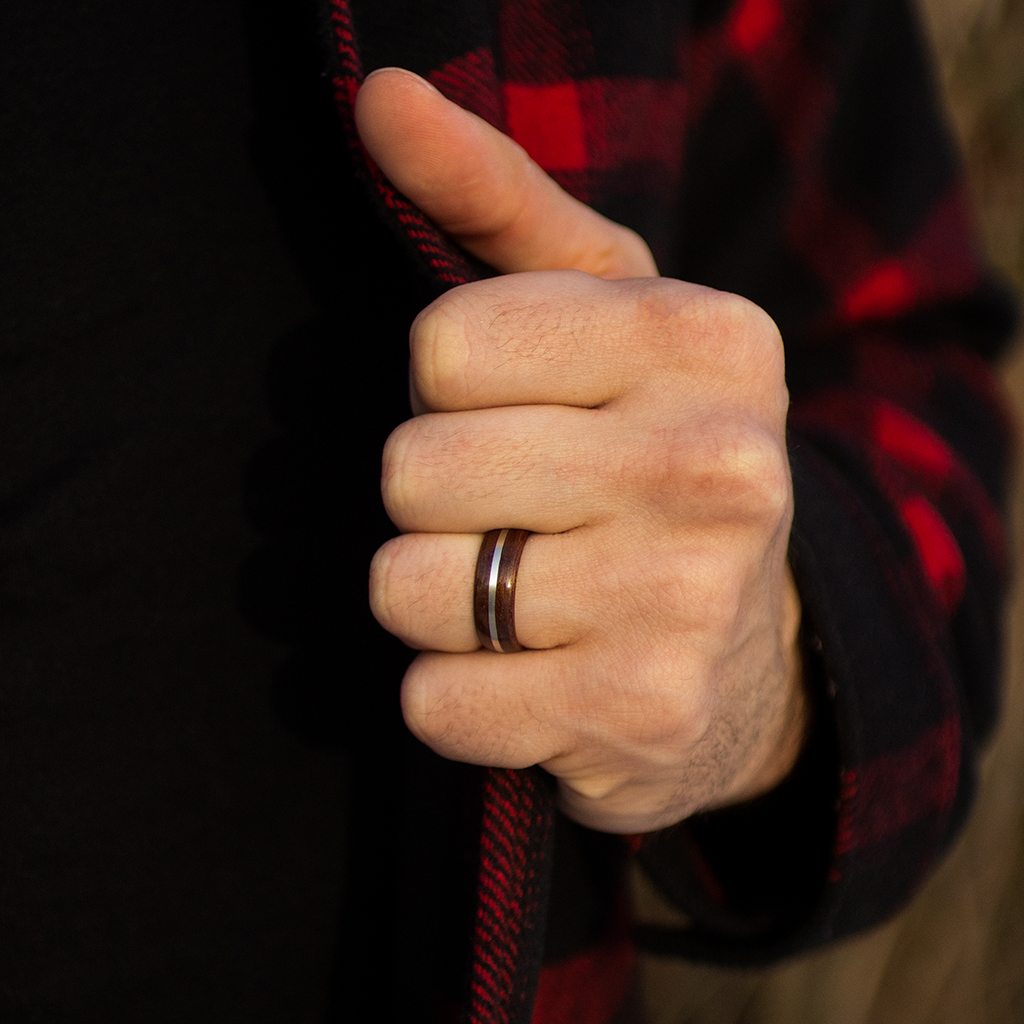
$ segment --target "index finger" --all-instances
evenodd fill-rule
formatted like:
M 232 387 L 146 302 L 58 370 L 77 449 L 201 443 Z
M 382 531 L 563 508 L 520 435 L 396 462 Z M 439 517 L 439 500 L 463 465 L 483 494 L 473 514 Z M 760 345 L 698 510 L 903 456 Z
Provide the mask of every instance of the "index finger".
M 412 386 L 421 406 L 434 411 L 453 411 L 519 404 L 560 404 L 593 408 L 620 396 L 637 382 L 659 377 L 659 371 L 701 360 L 701 338 L 708 333 L 706 319 L 714 290 L 667 278 L 605 280 L 580 271 L 524 271 L 449 289 L 418 315 L 410 331 Z

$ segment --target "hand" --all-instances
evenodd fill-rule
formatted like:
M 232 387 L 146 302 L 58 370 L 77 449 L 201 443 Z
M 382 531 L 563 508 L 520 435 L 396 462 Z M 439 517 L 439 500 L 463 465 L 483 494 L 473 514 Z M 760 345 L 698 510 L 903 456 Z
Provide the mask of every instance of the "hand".
M 517 145 L 407 72 L 391 68 L 368 77 L 356 102 L 357 123 L 367 149 L 393 183 L 460 243 L 503 274 L 452 289 L 419 314 L 410 332 L 411 378 L 418 415 L 395 429 L 383 457 L 382 498 L 401 535 L 381 547 L 371 566 L 370 600 L 379 623 L 419 651 L 401 686 L 404 718 L 415 735 L 444 757 L 503 768 L 539 764 L 557 778 L 563 811 L 584 825 L 611 832 L 642 833 L 769 790 L 789 772 L 802 743 L 806 715 L 796 640 L 800 606 L 786 560 L 793 501 L 784 434 L 788 406 L 782 341 L 768 314 L 741 297 L 660 276 L 643 240 L 566 195 Z M 529 650 L 511 655 L 481 650 L 471 614 L 474 567 L 483 531 L 505 526 L 535 530 L 523 553 L 516 598 L 516 633 Z

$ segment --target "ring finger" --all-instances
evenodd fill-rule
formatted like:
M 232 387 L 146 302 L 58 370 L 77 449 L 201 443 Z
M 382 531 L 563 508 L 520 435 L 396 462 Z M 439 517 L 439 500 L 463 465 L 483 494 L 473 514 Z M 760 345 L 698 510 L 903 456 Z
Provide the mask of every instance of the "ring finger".
M 476 563 L 483 539 L 480 534 L 409 533 L 391 539 L 377 551 L 370 568 L 370 605 L 379 623 L 414 649 L 461 653 L 478 649 L 481 645 L 475 626 L 473 601 Z M 585 613 L 588 602 L 576 582 L 582 576 L 573 563 L 585 555 L 591 530 L 585 527 L 560 534 L 533 533 L 527 540 L 521 556 L 514 595 L 515 632 L 521 644 L 530 649 L 549 649 L 577 642 L 588 630 Z

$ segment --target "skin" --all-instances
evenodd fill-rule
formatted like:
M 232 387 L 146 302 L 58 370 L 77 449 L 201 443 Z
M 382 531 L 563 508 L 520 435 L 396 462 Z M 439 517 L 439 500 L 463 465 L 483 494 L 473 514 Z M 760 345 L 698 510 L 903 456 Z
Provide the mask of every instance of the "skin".
M 793 501 L 785 434 L 788 405 L 782 339 L 768 314 L 739 296 L 660 276 L 645 241 L 567 195 L 518 145 L 405 69 L 388 68 L 368 75 L 356 100 L 356 121 L 364 145 L 389 179 L 460 244 L 498 269 L 498 277 L 453 288 L 421 312 L 409 331 L 413 417 L 392 432 L 382 458 L 382 501 L 401 535 L 386 543 L 371 562 L 370 605 L 379 623 L 418 652 L 402 683 L 404 721 L 419 739 L 445 758 L 497 767 L 541 766 L 557 778 L 562 810 L 584 826 L 615 833 L 642 833 L 769 791 L 791 770 L 804 739 L 806 710 L 797 640 L 801 607 L 786 560 Z M 472 580 L 483 531 L 504 526 L 535 530 L 522 555 L 516 595 L 516 632 L 529 651 L 505 655 L 481 649 L 473 627 Z

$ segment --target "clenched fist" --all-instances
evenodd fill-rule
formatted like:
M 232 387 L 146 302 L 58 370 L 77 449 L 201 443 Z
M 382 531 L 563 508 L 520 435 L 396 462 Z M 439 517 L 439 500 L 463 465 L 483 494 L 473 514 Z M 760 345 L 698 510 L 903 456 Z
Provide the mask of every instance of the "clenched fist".
M 786 448 L 787 395 L 782 340 L 767 313 L 740 297 L 659 275 L 643 240 L 563 193 L 517 145 L 407 72 L 390 68 L 368 77 L 357 101 L 357 122 L 367 148 L 394 184 L 464 246 L 492 264 L 501 275 L 451 289 L 421 313 L 410 330 L 413 417 L 393 431 L 383 456 L 381 493 L 400 535 L 381 547 L 371 566 L 370 603 L 380 624 L 419 651 L 401 686 L 404 718 L 415 735 L 444 757 L 498 767 L 541 766 L 557 778 L 562 809 L 581 824 L 611 832 L 642 833 L 769 790 L 790 771 L 802 743 L 806 715 L 797 642 L 799 603 L 786 562 L 793 499 Z M 482 649 L 474 625 L 472 581 L 483 532 L 500 527 L 529 529 L 515 593 L 516 632 L 526 651 L 504 654 Z

